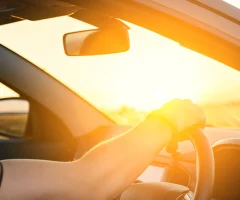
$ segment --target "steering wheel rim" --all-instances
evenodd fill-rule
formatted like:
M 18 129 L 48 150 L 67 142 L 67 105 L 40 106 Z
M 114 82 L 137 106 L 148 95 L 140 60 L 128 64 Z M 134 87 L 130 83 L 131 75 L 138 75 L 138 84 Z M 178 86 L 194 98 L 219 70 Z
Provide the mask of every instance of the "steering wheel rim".
M 202 129 L 194 127 L 194 128 L 189 129 L 187 132 L 190 140 L 194 146 L 196 150 L 197 159 L 196 160 L 196 183 L 193 200 L 210 200 L 212 197 L 212 192 L 214 184 L 215 170 L 214 156 L 213 153 L 212 148 L 207 137 Z

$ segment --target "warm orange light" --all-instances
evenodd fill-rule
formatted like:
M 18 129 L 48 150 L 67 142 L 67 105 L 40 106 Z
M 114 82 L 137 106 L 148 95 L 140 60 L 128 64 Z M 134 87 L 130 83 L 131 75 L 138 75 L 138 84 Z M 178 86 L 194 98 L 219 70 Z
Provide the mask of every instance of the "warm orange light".
M 1 43 L 25 57 L 42 68 L 98 107 L 106 107 L 110 108 L 125 105 L 131 106 L 140 110 L 151 110 L 159 107 L 168 100 L 175 98 L 189 98 L 196 102 L 208 102 L 219 100 L 239 99 L 239 95 L 233 91 L 240 87 L 239 73 L 214 60 L 187 49 L 170 40 L 150 31 L 129 23 L 131 47 L 130 51 L 118 54 L 83 57 L 67 57 L 64 53 L 62 41 L 62 37 L 64 33 L 80 30 L 85 30 L 93 28 L 93 26 L 68 17 L 60 17 L 47 20 L 33 22 L 27 21 L 6 25 L 0 27 L 0 33 Z

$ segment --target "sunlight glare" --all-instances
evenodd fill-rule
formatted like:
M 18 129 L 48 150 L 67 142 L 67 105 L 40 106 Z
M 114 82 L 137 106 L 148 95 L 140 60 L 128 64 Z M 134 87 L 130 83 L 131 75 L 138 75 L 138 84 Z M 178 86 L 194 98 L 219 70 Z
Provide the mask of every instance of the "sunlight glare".
M 239 94 L 233 92 L 231 96 L 227 95 L 230 90 L 234 91 L 239 88 L 239 73 L 218 62 L 179 45 L 178 43 L 136 25 L 126 22 L 130 27 L 129 34 L 130 36 L 131 48 L 128 52 L 110 55 L 94 56 L 69 57 L 64 54 L 62 43 L 63 33 L 80 30 L 88 30 L 94 28 L 93 26 L 69 17 L 59 17 L 51 19 L 32 22 L 28 21 L 24 21 L 2 26 L 0 28 L 0 35 L 2 44 L 10 48 L 37 65 L 56 78 L 98 108 L 106 107 L 110 108 L 118 108 L 124 105 L 130 106 L 138 110 L 151 110 L 159 107 L 166 102 L 175 98 L 188 98 L 197 103 L 207 101 L 207 102 L 225 100 L 230 97 L 234 99 L 239 98 Z M 236 88 L 231 88 L 233 84 Z

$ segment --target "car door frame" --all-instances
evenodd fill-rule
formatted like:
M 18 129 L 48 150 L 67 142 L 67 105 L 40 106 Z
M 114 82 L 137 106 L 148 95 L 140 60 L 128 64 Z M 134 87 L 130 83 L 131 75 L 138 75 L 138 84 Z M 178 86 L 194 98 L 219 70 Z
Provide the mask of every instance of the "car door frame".
M 113 125 L 114 123 L 106 116 L 61 83 L 33 64 L 4 46 L 0 45 L 0 56 L 4 59 L 0 59 L 0 82 L 16 92 L 20 95 L 20 98 L 28 100 L 31 107 L 30 120 L 27 126 L 27 133 L 28 137 L 20 139 L 13 139 L 0 141 L 0 159 L 23 158 L 46 159 L 51 160 L 66 161 L 73 160 L 76 149 L 79 143 L 84 143 L 80 140 L 76 141 L 76 137 L 86 134 L 90 131 L 95 129 L 100 126 L 105 125 Z

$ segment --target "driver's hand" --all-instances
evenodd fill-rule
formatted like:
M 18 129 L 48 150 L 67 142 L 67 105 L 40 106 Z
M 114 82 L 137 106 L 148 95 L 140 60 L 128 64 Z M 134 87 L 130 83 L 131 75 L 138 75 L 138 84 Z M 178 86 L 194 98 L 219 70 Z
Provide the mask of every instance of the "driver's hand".
M 165 121 L 171 125 L 174 130 L 175 133 L 180 133 L 194 126 L 198 126 L 200 128 L 204 128 L 206 123 L 206 118 L 204 113 L 202 109 L 200 108 L 195 104 L 193 104 L 191 100 L 184 100 L 176 99 L 167 103 L 161 107 L 161 108 L 150 113 L 149 117 L 156 117 L 160 119 L 161 120 Z

